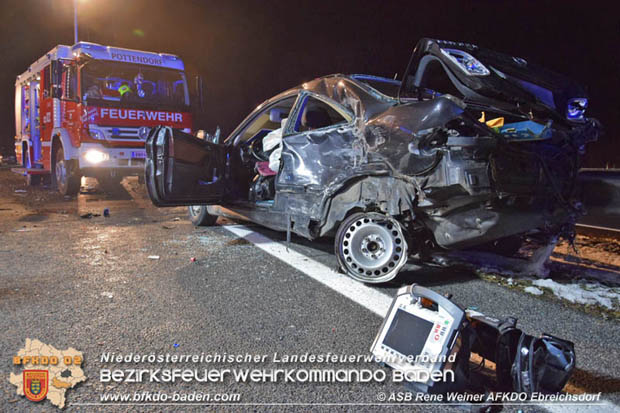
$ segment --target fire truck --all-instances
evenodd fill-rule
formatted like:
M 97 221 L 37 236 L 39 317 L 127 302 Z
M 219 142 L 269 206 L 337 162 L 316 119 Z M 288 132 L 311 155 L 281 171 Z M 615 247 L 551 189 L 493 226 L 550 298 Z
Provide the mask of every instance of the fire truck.
M 16 79 L 15 109 L 16 121 L 15 151 L 21 166 L 12 170 L 26 176 L 30 185 L 48 182 L 66 196 L 79 192 L 81 176 L 95 177 L 105 189 L 112 189 L 125 175 L 143 175 L 145 156 L 144 142 L 151 128 L 157 125 L 166 125 L 188 133 L 192 132 L 192 119 L 188 87 L 183 62 L 178 56 L 105 46 L 86 42 L 79 42 L 72 46 L 58 45 L 35 62 Z

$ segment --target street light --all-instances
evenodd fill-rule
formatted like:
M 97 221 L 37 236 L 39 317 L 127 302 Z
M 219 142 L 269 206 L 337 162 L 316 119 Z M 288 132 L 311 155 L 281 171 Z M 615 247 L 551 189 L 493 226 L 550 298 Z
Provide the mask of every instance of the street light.
M 78 41 L 78 29 L 77 10 L 77 0 L 74 0 L 74 43 L 75 45 Z
M 78 11 L 77 13 L 78 5 L 78 0 L 74 0 L 73 2 L 74 8 L 74 44 L 78 42 Z

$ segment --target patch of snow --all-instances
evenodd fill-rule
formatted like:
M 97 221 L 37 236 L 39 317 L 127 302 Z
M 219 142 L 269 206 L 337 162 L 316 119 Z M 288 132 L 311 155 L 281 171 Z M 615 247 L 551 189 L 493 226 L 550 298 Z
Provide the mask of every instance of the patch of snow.
M 537 288 L 532 286 L 529 286 L 524 289 L 525 292 L 538 296 L 542 295 L 544 292 L 541 290 Z
M 533 285 L 550 289 L 557 297 L 565 299 L 573 303 L 586 304 L 597 304 L 608 309 L 612 309 L 620 307 L 620 293 L 618 289 L 607 287 L 597 283 L 574 284 L 561 284 L 549 279 L 537 280 L 533 281 Z

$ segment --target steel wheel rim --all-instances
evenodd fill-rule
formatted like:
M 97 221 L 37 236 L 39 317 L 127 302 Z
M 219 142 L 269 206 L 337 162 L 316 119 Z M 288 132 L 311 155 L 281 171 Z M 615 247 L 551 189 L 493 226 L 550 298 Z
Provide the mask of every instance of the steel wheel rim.
M 382 216 L 363 215 L 349 225 L 345 232 L 341 241 L 340 249 L 344 264 L 354 278 L 367 282 L 382 282 L 392 279 L 404 264 L 407 258 L 407 245 L 400 226 L 394 219 Z

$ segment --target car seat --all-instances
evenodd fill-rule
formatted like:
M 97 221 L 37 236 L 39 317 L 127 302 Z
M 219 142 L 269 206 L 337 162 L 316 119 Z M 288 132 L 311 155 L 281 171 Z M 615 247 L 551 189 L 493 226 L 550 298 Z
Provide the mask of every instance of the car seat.
M 331 125 L 333 123 L 326 109 L 319 107 L 315 107 L 311 109 L 307 108 L 302 117 L 302 122 L 303 130 L 309 130 L 321 128 Z

